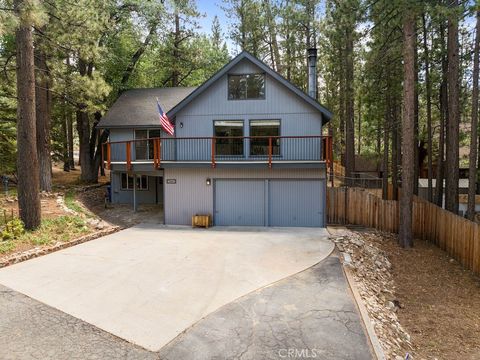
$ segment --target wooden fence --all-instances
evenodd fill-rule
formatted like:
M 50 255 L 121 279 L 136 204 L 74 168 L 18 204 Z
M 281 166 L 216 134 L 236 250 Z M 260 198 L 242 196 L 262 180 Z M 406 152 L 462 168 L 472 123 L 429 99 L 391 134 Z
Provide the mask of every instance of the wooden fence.
M 465 267 L 480 275 L 480 225 L 456 215 L 420 198 L 415 197 L 413 207 L 413 232 L 415 238 L 425 240 L 435 244 L 461 263 Z M 329 224 L 343 224 L 360 225 L 374 228 L 383 231 L 398 233 L 399 227 L 399 205 L 397 201 L 391 200 L 384 200 L 365 189 L 339 187 L 337 188 L 327 188 L 327 219 Z

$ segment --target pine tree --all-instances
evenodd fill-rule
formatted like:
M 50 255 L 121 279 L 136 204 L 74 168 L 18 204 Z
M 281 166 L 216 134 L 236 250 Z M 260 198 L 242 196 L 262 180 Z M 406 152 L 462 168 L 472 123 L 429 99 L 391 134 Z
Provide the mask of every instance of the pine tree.
M 404 14 L 403 26 L 404 46 L 403 58 L 404 64 L 404 94 L 403 98 L 404 104 L 402 126 L 402 188 L 400 202 L 400 211 L 399 242 L 402 247 L 411 247 L 413 244 L 412 223 L 414 175 L 414 149 L 415 143 L 414 136 L 414 127 L 415 85 L 415 28 L 416 16 L 410 3 Z
M 36 135 L 35 102 L 35 88 L 34 55 L 32 27 L 33 23 L 30 16 L 28 8 L 23 0 L 15 0 L 14 5 L 15 13 L 20 21 L 15 33 L 17 53 L 17 96 L 18 100 L 17 111 L 17 163 L 19 215 L 27 230 L 34 229 L 40 225 L 41 219 L 41 212 L 39 192 L 39 167 L 37 154 Z

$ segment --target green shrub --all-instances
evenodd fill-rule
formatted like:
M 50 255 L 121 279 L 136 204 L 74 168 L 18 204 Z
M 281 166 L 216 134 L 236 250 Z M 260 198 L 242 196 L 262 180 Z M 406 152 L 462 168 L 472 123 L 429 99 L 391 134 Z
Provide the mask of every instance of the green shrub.
M 23 222 L 20 219 L 16 218 L 14 219 L 9 221 L 1 228 L 0 237 L 2 241 L 12 240 L 17 238 L 21 236 L 21 235 L 25 233 L 25 230 Z

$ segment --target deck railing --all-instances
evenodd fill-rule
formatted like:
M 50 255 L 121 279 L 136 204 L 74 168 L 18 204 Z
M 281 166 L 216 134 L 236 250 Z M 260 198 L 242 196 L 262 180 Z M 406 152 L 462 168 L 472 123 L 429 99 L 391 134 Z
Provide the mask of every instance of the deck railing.
M 102 157 L 106 168 L 110 168 L 112 163 L 118 163 L 125 164 L 127 170 L 132 170 L 132 164 L 139 163 L 151 163 L 155 169 L 160 168 L 162 162 L 197 162 L 208 163 L 214 168 L 218 163 L 247 162 L 256 162 L 265 163 L 271 168 L 275 162 L 326 162 L 328 166 L 332 166 L 332 136 L 251 136 L 249 137 L 176 137 L 154 138 L 106 142 L 102 149 Z

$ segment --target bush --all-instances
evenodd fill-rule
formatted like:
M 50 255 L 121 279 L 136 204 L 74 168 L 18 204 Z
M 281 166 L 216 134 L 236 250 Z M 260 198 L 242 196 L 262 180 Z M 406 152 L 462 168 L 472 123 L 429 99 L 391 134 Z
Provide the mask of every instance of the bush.
M 25 233 L 25 230 L 23 222 L 20 219 L 16 218 L 9 221 L 1 228 L 0 237 L 1 240 L 4 241 L 15 239 Z

